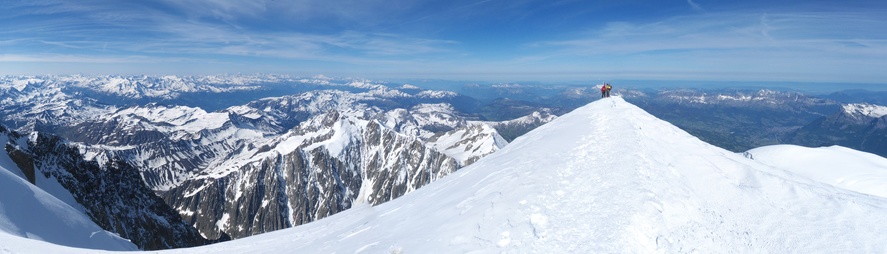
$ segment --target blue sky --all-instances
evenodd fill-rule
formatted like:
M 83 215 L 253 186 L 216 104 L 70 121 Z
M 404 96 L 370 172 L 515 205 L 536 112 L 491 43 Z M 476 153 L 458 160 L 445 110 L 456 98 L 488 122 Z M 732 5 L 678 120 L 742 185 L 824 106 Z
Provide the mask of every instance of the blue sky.
M 533 80 L 542 81 L 622 79 L 834 82 L 887 83 L 887 1 L 806 1 L 784 0 L 762 1 L 693 0 L 655 1 L 487 0 L 483 1 L 369 0 L 356 1 L 314 0 L 255 0 L 57 1 L 33 0 L 2 2 L 0 12 L 0 74 L 170 74 L 269 73 L 377 78 L 424 78 L 499 81 Z

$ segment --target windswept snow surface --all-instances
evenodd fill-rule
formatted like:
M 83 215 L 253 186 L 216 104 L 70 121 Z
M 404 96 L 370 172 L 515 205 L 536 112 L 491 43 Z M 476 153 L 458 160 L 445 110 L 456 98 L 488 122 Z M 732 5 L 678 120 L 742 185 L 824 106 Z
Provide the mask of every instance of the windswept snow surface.
M 838 146 L 811 148 L 793 145 L 775 145 L 752 149 L 747 152 L 755 160 L 774 167 L 787 170 L 795 174 L 838 187 L 863 193 L 887 198 L 887 159 L 874 154 L 859 151 L 844 147 Z
M 395 200 L 376 206 L 359 206 L 324 219 L 297 227 L 203 247 L 168 251 L 179 253 L 280 253 L 296 251 L 310 253 L 591 253 L 677 253 L 688 252 L 711 253 L 733 252 L 744 253 L 883 253 L 887 251 L 887 199 L 848 191 L 791 174 L 708 144 L 616 97 L 611 97 L 584 106 L 517 139 L 500 151 L 435 182 Z
M 7 157 L 0 160 L 0 253 L 59 253 L 56 249 L 66 251 L 60 245 L 92 249 L 117 250 L 137 250 L 136 246 L 129 241 L 102 229 L 81 212 L 39 188 L 29 183 L 24 179 L 14 173 L 19 170 L 8 158 L 4 152 L 0 157 Z M 86 252 L 90 252 L 95 250 L 75 249 Z M 42 174 L 37 174 L 37 178 L 44 179 Z

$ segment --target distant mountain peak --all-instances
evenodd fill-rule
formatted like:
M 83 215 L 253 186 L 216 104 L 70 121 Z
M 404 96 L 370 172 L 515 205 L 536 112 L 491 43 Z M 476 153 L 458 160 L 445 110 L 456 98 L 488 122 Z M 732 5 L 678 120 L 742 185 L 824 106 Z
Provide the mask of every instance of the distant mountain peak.
M 870 104 L 866 103 L 858 103 L 854 104 L 849 104 L 843 105 L 843 109 L 845 113 L 856 116 L 861 116 L 873 118 L 879 118 L 887 115 L 887 106 L 883 106 Z

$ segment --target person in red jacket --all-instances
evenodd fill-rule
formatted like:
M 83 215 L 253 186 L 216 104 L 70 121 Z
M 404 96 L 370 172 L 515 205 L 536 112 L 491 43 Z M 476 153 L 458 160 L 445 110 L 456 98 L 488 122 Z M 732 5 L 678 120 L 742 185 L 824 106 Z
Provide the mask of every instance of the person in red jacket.
M 612 88 L 612 87 L 609 83 L 605 83 L 602 87 L 601 89 L 602 97 L 600 98 L 610 97 L 610 91 Z

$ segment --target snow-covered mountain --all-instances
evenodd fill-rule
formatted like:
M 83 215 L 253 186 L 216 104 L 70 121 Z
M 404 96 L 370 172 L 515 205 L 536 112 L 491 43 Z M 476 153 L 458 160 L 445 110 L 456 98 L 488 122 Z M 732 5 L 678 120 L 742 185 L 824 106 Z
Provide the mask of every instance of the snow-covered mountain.
M 268 252 L 302 249 L 318 252 L 393 252 L 432 251 L 462 253 L 467 252 L 522 252 L 589 253 L 612 252 L 819 252 L 885 252 L 883 225 L 887 222 L 887 200 L 847 191 L 793 175 L 708 144 L 618 98 L 599 101 L 578 109 L 516 140 L 504 149 L 428 186 L 385 204 L 359 207 L 304 226 L 225 243 L 180 251 L 196 253 L 253 251 Z M 612 130 L 602 134 L 599 129 Z
M 45 244 L 50 243 L 79 248 L 113 250 L 136 250 L 136 246 L 129 241 L 120 237 L 101 228 L 85 215 L 83 207 L 75 201 L 69 192 L 59 185 L 53 177 L 46 177 L 42 175 L 26 176 L 7 153 L 0 153 L 0 211 L 0 242 L 5 243 L 13 241 L 17 238 L 25 238 L 43 241 L 36 244 Z M 24 137 L 18 137 L 11 141 L 5 130 L 0 129 L 0 144 L 19 143 Z M 6 252 L 2 246 L 6 244 L 0 244 L 0 252 Z M 29 181 L 27 177 L 31 177 L 35 181 Z M 67 200 L 62 201 L 59 196 Z
M 812 183 L 825 191 L 801 187 L 801 195 L 763 182 L 810 182 L 779 170 L 760 169 L 757 162 L 744 162 L 722 152 L 680 132 L 615 97 L 607 107 L 596 103 L 577 110 L 584 120 L 560 120 L 551 113 L 568 109 L 505 99 L 498 104 L 510 112 L 536 113 L 511 121 L 480 121 L 464 112 L 465 104 L 450 103 L 465 99 L 452 92 L 423 90 L 413 86 L 392 87 L 362 80 L 336 80 L 323 77 L 278 81 L 265 77 L 243 82 L 225 81 L 176 82 L 176 77 L 111 77 L 70 85 L 57 78 L 28 78 L 0 84 L 0 110 L 15 127 L 60 135 L 75 142 L 83 154 L 112 174 L 100 174 L 101 182 L 120 182 L 112 173 L 143 181 L 203 236 L 172 237 L 176 239 L 243 237 L 290 227 L 328 217 L 304 227 L 323 233 L 305 238 L 309 231 L 287 235 L 320 252 L 336 251 L 322 242 L 343 242 L 340 250 L 399 251 L 416 249 L 421 245 L 406 232 L 433 243 L 428 248 L 466 252 L 473 246 L 489 251 L 509 250 L 540 251 L 526 246 L 562 246 L 551 241 L 542 241 L 550 236 L 583 242 L 602 242 L 600 249 L 580 245 L 577 251 L 616 251 L 624 233 L 614 234 L 621 227 L 632 227 L 635 237 L 662 236 L 656 244 L 667 252 L 681 252 L 692 246 L 705 249 L 738 237 L 726 233 L 749 234 L 758 238 L 738 238 L 754 247 L 774 247 L 760 233 L 776 223 L 756 224 L 742 218 L 762 216 L 761 208 L 738 212 L 739 206 L 725 205 L 727 197 L 696 194 L 716 190 L 715 184 L 740 182 L 726 194 L 750 206 L 755 199 L 776 200 L 812 209 L 836 210 L 831 206 L 791 200 L 800 196 L 826 198 L 842 191 Z M 727 94 L 714 100 L 646 94 L 639 91 L 621 91 L 616 94 L 648 102 L 663 98 L 661 102 L 644 105 L 663 111 L 743 121 L 761 120 L 761 124 L 791 125 L 836 104 L 812 98 L 765 90 L 747 95 Z M 535 134 L 516 140 L 520 147 L 501 151 L 517 155 L 466 168 L 471 171 L 494 172 L 498 175 L 481 176 L 455 171 L 503 147 L 503 130 L 515 130 L 512 138 L 550 121 L 561 133 Z M 246 98 L 268 92 L 252 86 L 266 81 L 291 94 L 232 104 L 211 112 L 186 101 L 201 95 L 206 101 L 242 93 Z M 581 220 L 551 207 L 562 207 L 571 212 L 591 208 L 604 214 L 576 213 L 595 220 L 602 228 L 579 226 L 607 236 L 602 238 L 551 233 L 550 221 L 559 221 L 557 228 L 572 231 L 563 225 L 582 225 Z M 444 181 L 453 187 L 435 187 L 431 196 L 410 199 L 412 191 L 455 172 L 462 180 Z M 563 103 L 578 103 L 600 95 L 581 88 Z M 409 240 L 400 241 L 362 236 L 360 221 L 372 227 L 365 231 Z M 366 212 L 380 211 L 407 218 L 404 222 L 374 218 Z M 676 143 L 666 151 L 658 149 L 664 144 L 622 138 L 652 138 L 663 134 L 662 143 Z M 630 198 L 646 195 L 644 200 L 660 204 L 661 215 L 647 213 L 650 205 Z M 451 238 L 454 249 L 431 238 L 434 231 Z M 784 219 L 789 213 L 769 216 L 786 221 L 787 225 L 803 230 L 798 220 Z M 217 83 L 234 90 L 198 90 L 198 86 Z M 281 83 L 313 84 L 313 90 L 304 92 Z M 708 162 L 694 162 L 677 151 L 699 154 Z M 777 193 L 762 197 L 745 192 L 744 188 Z M 851 196 L 853 200 L 884 209 L 880 203 Z M 737 219 L 724 226 L 711 215 Z M 476 227 L 443 224 L 464 219 Z M 385 202 L 401 196 L 413 201 L 396 201 L 393 208 Z M 270 248 L 268 252 L 302 246 L 293 244 Z M 571 197 L 572 189 L 595 202 Z M 764 208 L 794 211 L 776 203 Z M 620 250 L 650 250 L 629 244 Z M 664 176 L 652 177 L 655 168 L 668 172 Z M 508 86 L 508 91 L 527 90 L 526 86 Z M 428 233 L 410 229 L 428 224 Z M 416 199 L 440 200 L 442 204 L 429 204 Z M 601 222 L 605 215 L 623 223 Z M 104 204 L 102 214 L 112 214 L 110 205 Z M 627 156 L 631 162 L 605 160 Z M 625 190 L 616 189 L 614 181 L 630 187 Z M 391 248 L 371 246 L 371 239 Z M 611 173 L 603 166 L 632 174 Z M 647 133 L 639 130 L 652 126 L 658 130 Z M 620 213 L 629 213 L 645 223 L 634 224 L 636 219 Z M 418 214 L 430 214 L 431 219 L 422 221 Z M 724 174 L 725 181 L 705 169 Z M 611 211 L 597 201 L 618 207 Z M 526 217 L 534 237 L 527 235 Z M 343 221 L 342 217 L 353 217 L 359 222 Z M 537 144 L 536 156 L 528 153 Z M 720 236 L 709 239 L 702 232 Z M 504 223 L 521 229 L 508 230 Z M 127 99 L 129 95 L 149 102 Z M 664 191 L 676 185 L 677 192 Z M 544 92 L 557 95 L 556 88 Z M 579 153 L 580 146 L 591 154 Z M 493 166 L 510 169 L 482 169 Z M 521 211 L 520 217 L 508 209 Z M 621 197 L 622 202 L 605 194 Z M 457 215 L 451 207 L 460 207 Z M 565 247 L 554 250 L 573 251 Z
M 887 107 L 873 104 L 846 104 L 837 113 L 821 117 L 798 129 L 789 135 L 787 139 L 790 143 L 806 146 L 820 146 L 839 145 L 877 154 L 881 156 L 887 156 L 887 119 Z
M 500 135 L 507 140 L 512 140 L 536 128 L 554 120 L 558 117 L 549 110 L 545 110 L 541 111 L 536 111 L 528 115 L 510 120 L 494 122 L 490 121 L 482 122 L 495 128 Z
M 26 135 L 8 131 L 0 126 L 0 137 L 5 153 L 0 157 L 6 170 L 20 172 L 24 179 L 75 210 L 79 213 L 86 216 L 100 227 L 130 240 L 141 249 L 161 249 L 202 245 L 208 243 L 195 229 L 186 223 L 142 182 L 136 169 L 114 159 L 101 168 L 97 163 L 84 160 L 79 151 L 56 137 L 40 133 L 34 133 Z M 97 248 L 120 248 L 111 246 L 104 247 L 91 245 L 88 240 L 72 236 L 70 240 L 61 240 L 67 233 L 51 232 L 55 229 L 65 229 L 64 225 L 74 226 L 78 224 L 76 215 L 72 215 L 71 221 L 60 224 L 59 228 L 40 222 L 38 229 L 48 230 L 54 242 L 79 246 L 83 244 Z M 3 193 L 3 197 L 11 200 L 20 199 L 29 202 L 35 195 L 18 192 Z M 4 202 L 6 206 L 15 207 L 15 202 Z M 41 211 L 39 207 L 34 207 L 36 215 Z M 77 232 L 82 232 L 84 226 L 78 226 Z M 28 232 L 36 228 L 25 228 L 23 232 Z M 58 218 L 46 218 L 47 223 Z M 44 200 L 44 196 L 37 195 L 39 199 Z M 65 211 L 56 209 L 48 212 Z M 37 239 L 41 234 L 34 232 Z M 15 221 L 17 223 L 36 223 Z M 39 218 L 31 218 L 40 221 L 44 220 Z
M 408 88 L 406 92 L 369 82 L 355 80 L 343 85 L 321 78 L 302 80 L 298 82 L 359 89 L 355 92 L 339 90 L 318 90 L 284 96 L 265 98 L 210 113 L 198 107 L 153 103 L 133 106 L 109 105 L 71 95 L 59 85 L 65 79 L 30 81 L 21 90 L 11 85 L 7 91 L 25 91 L 8 104 L 29 113 L 11 116 L 21 122 L 30 123 L 31 129 L 54 133 L 75 142 L 86 157 L 105 166 L 118 159 L 138 169 L 142 180 L 203 235 L 211 239 L 233 237 L 237 238 L 303 224 L 348 209 L 356 202 L 378 204 L 403 195 L 496 151 L 507 144 L 493 128 L 481 122 L 469 122 L 467 116 L 445 101 L 459 96 L 455 93 Z M 96 86 L 105 81 L 79 81 L 75 87 L 91 88 L 93 92 L 115 95 L 124 88 L 163 89 L 176 78 L 116 77 L 116 85 Z M 36 91 L 26 92 L 28 87 L 55 87 L 41 97 L 32 96 Z M 56 105 L 58 112 L 51 115 L 34 113 L 46 105 Z M 194 93 L 190 85 L 173 90 Z M 161 94 L 138 92 L 130 96 L 157 95 Z M 72 103 L 90 107 L 71 107 Z M 50 97 L 59 98 L 51 103 Z
M 369 121 L 333 111 L 308 120 L 281 137 L 246 153 L 251 156 L 230 160 L 222 168 L 230 168 L 234 170 L 205 174 L 187 181 L 162 193 L 163 198 L 178 209 L 186 219 L 192 221 L 203 234 L 211 238 L 223 232 L 235 238 L 286 228 L 320 219 L 350 208 L 356 203 L 379 204 L 401 196 L 458 169 L 459 165 L 456 160 L 424 144 L 420 139 L 395 132 L 374 121 Z
M 847 104 L 843 106 L 843 110 L 849 115 L 852 115 L 867 118 L 879 118 L 887 115 L 887 107 L 878 105 L 866 104 Z
M 316 91 L 298 95 L 267 99 L 219 112 L 209 113 L 194 108 L 154 106 L 122 109 L 112 114 L 110 119 L 82 124 L 72 131 L 85 135 L 83 148 L 92 158 L 123 158 L 142 169 L 143 178 L 204 235 L 212 239 L 226 234 L 237 238 L 303 224 L 348 209 L 355 202 L 382 203 L 411 191 L 499 149 L 507 143 L 491 128 L 482 124 L 471 124 L 454 114 L 448 105 L 418 105 L 410 110 L 398 109 L 387 111 L 368 105 L 365 101 L 383 100 L 373 96 L 337 91 Z
M 885 252 L 883 224 L 887 224 L 887 199 L 849 191 L 803 177 L 710 145 L 618 98 L 614 97 L 595 102 L 574 111 L 517 139 L 504 149 L 461 170 L 402 197 L 377 206 L 363 205 L 306 225 L 213 245 L 169 251 L 195 253 L 283 252 L 297 250 L 326 253 L 337 252 L 375 253 L 432 252 L 461 253 L 469 252 L 588 253 L 615 252 Z M 21 252 L 54 251 L 80 252 L 49 245 L 27 246 L 17 240 L 10 242 L 8 250 Z

